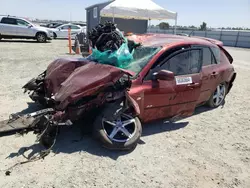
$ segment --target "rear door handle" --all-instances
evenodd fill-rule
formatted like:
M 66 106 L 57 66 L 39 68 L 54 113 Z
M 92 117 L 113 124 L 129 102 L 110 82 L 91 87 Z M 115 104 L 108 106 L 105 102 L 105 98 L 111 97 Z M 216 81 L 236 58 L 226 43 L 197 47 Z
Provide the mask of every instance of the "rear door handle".
M 192 89 L 196 88 L 200 86 L 200 83 L 190 83 L 192 84 L 188 84 L 187 87 L 191 89 Z

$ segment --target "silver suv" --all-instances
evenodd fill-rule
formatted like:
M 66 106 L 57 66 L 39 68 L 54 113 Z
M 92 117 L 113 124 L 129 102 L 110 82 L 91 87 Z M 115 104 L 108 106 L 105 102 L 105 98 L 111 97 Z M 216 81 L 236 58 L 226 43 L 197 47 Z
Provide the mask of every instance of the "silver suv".
M 0 41 L 2 37 L 3 38 L 15 38 L 35 39 L 39 42 L 46 42 L 47 40 L 51 40 L 53 37 L 53 31 L 52 31 L 47 28 L 36 25 L 25 19 L 12 16 L 0 16 Z

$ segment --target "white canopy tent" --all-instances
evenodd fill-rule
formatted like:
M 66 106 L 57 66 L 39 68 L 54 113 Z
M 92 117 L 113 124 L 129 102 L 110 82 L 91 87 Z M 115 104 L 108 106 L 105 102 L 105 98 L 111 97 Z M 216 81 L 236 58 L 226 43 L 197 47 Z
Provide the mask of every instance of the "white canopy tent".
M 116 0 L 111 3 L 102 9 L 100 15 L 103 17 L 113 17 L 113 22 L 115 18 L 131 19 L 152 20 L 164 20 L 171 19 L 175 20 L 175 35 L 176 33 L 177 17 L 177 13 L 175 12 L 169 11 L 158 5 L 152 1 L 150 0 Z

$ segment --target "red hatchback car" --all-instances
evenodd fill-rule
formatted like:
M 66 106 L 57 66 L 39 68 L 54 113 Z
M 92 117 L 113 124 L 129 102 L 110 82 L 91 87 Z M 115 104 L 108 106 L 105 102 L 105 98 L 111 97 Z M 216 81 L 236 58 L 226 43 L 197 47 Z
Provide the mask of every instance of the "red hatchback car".
M 113 66 L 101 64 L 83 59 L 59 59 L 50 64 L 46 71 L 26 84 L 24 88 L 33 92 L 30 96 L 33 100 L 43 104 L 53 106 L 54 112 L 46 116 L 47 120 L 43 122 L 45 126 L 40 125 L 35 128 L 39 134 L 44 134 L 40 137 L 43 144 L 49 145 L 50 139 L 55 133 L 55 126 L 47 127 L 49 123 L 44 123 L 48 121 L 57 126 L 64 125 L 63 122 L 74 121 L 82 117 L 87 118 L 92 117 L 93 121 L 94 134 L 102 142 L 105 147 L 113 149 L 130 149 L 135 147 L 140 138 L 142 130 L 141 122 L 145 123 L 155 120 L 180 117 L 184 117 L 192 115 L 196 107 L 201 105 L 206 104 L 213 108 L 217 107 L 223 103 L 226 96 L 230 90 L 236 77 L 236 73 L 232 64 L 233 59 L 223 47 L 221 42 L 215 40 L 203 38 L 156 34 L 149 34 L 145 35 L 133 35 L 127 38 L 134 41 L 139 42 L 143 45 L 136 48 L 133 54 L 134 59 L 124 70 Z

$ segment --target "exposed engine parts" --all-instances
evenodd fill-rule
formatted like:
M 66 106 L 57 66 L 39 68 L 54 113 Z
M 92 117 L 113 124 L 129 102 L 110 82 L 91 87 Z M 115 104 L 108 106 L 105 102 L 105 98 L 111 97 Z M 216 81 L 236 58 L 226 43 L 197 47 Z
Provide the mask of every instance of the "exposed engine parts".
M 93 48 L 97 48 L 99 51 L 103 52 L 109 50 L 114 51 L 119 49 L 121 45 L 125 42 L 124 38 L 116 27 L 114 23 L 110 22 L 105 22 L 105 24 L 100 24 L 98 25 L 89 32 L 88 33 L 88 38 L 91 43 L 90 43 Z

